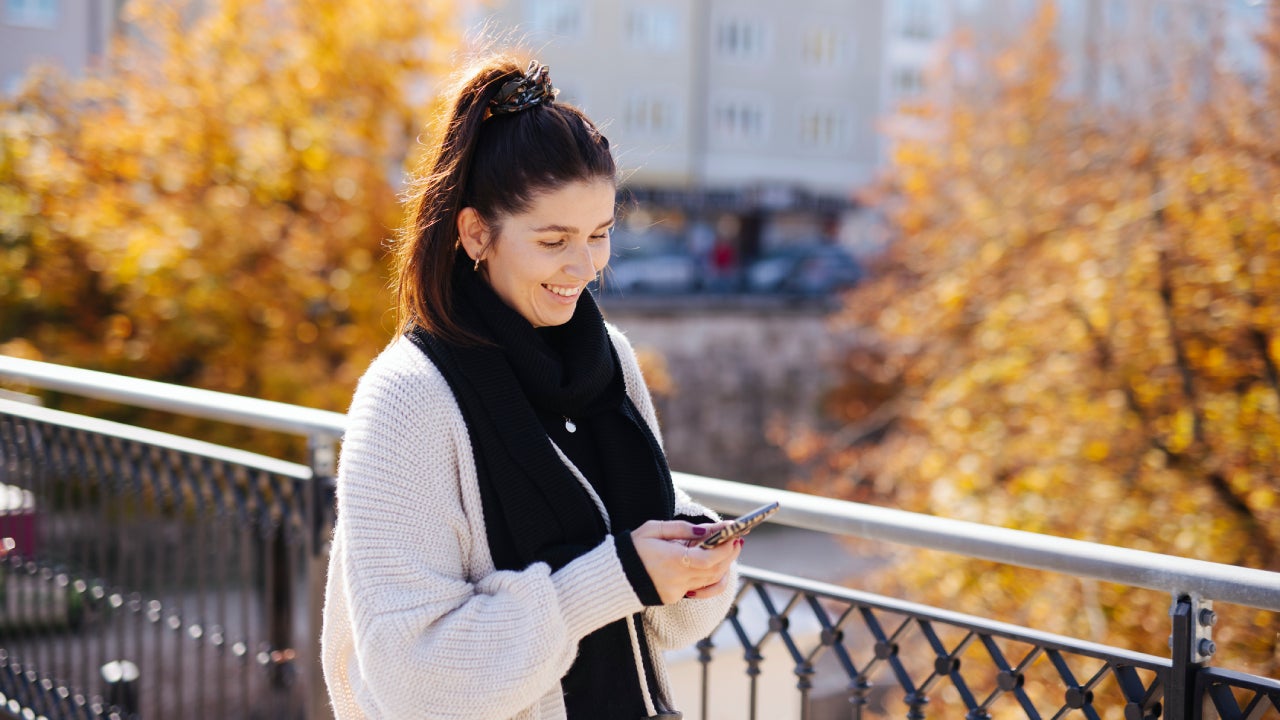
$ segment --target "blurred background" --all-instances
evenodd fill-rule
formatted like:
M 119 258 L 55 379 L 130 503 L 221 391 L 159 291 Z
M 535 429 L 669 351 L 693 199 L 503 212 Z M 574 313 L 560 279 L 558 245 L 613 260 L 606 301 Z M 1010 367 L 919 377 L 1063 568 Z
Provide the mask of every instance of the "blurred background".
M 0 26 L 0 353 L 343 411 L 360 374 L 394 332 L 385 251 L 402 220 L 398 199 L 439 108 L 438 89 L 474 49 L 516 41 L 550 66 L 562 100 L 580 105 L 603 126 L 624 170 L 612 268 L 598 289 L 606 313 L 638 346 L 657 400 L 673 469 L 1273 571 L 1280 566 L 1280 11 L 1268 0 L 522 0 L 484 3 L 442 0 L 5 0 Z M 858 576 L 857 584 L 1161 655 L 1166 596 L 920 553 L 892 558 L 893 577 Z M 1280 624 L 1271 613 L 1224 610 L 1218 660 L 1264 674 L 1280 672 Z M 285 442 L 149 415 L 124 418 L 272 452 L 302 452 Z

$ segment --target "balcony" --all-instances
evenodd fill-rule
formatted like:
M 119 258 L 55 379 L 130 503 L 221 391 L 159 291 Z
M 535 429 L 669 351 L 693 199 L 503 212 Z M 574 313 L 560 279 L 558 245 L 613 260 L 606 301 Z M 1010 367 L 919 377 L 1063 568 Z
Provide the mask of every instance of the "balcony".
M 306 437 L 310 462 L 303 464 L 0 398 L 0 659 L 0 718 L 323 718 L 329 714 L 318 662 L 319 613 L 330 530 L 336 448 L 343 431 L 343 415 L 0 356 L 0 381 Z M 867 538 L 1160 591 L 1169 595 L 1169 656 L 1153 656 L 758 568 L 745 567 L 738 600 L 719 630 L 693 647 L 670 653 L 673 681 L 686 718 L 1050 718 L 1280 718 L 1280 680 L 1213 666 L 1214 600 L 1280 612 L 1280 574 L 1100 545 L 677 473 L 675 481 L 697 499 L 726 514 L 738 514 L 769 500 L 781 500 L 783 509 L 772 522 L 838 536 Z

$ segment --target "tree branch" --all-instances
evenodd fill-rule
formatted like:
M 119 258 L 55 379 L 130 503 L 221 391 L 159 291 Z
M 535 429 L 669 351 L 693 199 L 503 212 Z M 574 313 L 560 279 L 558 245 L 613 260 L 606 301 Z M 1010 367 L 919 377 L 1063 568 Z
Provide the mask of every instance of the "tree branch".
M 1076 302 L 1069 300 L 1067 304 L 1068 310 L 1076 316 L 1085 328 L 1094 348 L 1100 370 L 1105 374 L 1109 374 L 1117 370 L 1113 354 L 1109 345 L 1108 339 L 1090 322 L 1083 308 Z M 1121 390 L 1125 397 L 1127 407 L 1142 424 L 1144 428 L 1149 427 L 1149 419 L 1138 400 L 1131 384 L 1121 378 Z
M 1194 373 L 1186 356 L 1185 349 L 1179 338 L 1174 310 L 1172 282 L 1168 266 L 1168 253 L 1163 249 L 1158 252 L 1158 264 L 1160 275 L 1159 293 L 1168 329 L 1170 342 L 1175 355 L 1175 364 L 1182 381 L 1182 387 L 1187 406 L 1192 412 L 1193 436 L 1197 444 L 1204 444 L 1203 423 L 1201 414 L 1195 402 L 1195 392 Z
M 1264 330 L 1260 328 L 1251 320 L 1248 332 L 1251 340 L 1261 359 L 1266 377 L 1273 391 L 1280 398 L 1280 372 L 1271 357 L 1269 351 L 1270 338 Z M 1250 276 L 1250 281 L 1247 295 L 1250 307 L 1255 311 L 1262 305 Z M 1242 259 L 1250 256 L 1243 245 L 1240 233 L 1236 233 L 1232 235 L 1234 245 L 1238 254 Z

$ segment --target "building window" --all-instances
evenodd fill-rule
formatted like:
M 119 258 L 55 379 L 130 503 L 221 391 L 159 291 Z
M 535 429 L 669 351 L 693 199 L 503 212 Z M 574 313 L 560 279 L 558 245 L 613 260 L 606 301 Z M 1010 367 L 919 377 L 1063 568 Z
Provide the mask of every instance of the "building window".
M 669 7 L 647 6 L 633 7 L 626 14 L 624 31 L 628 44 L 635 48 L 659 51 L 669 51 L 674 49 L 677 43 L 678 19 L 675 10 Z
M 715 32 L 715 47 L 718 54 L 722 57 L 741 60 L 760 59 L 767 57 L 768 50 L 767 46 L 768 38 L 766 25 L 760 21 L 743 18 L 724 18 L 717 24 Z
M 751 99 L 735 98 L 727 98 L 714 102 L 711 111 L 711 127 L 715 138 L 735 142 L 761 140 L 768 134 L 768 115 L 763 103 Z
M 805 110 L 800 114 L 799 137 L 801 146 L 812 149 L 829 150 L 842 149 L 847 143 L 848 113 L 837 108 L 825 107 L 817 107 Z
M 803 64 L 813 67 L 831 67 L 840 64 L 845 56 L 845 43 L 843 34 L 837 29 L 830 27 L 812 27 L 803 32 L 801 50 Z
M 623 119 L 625 128 L 629 133 L 653 136 L 666 136 L 674 131 L 676 123 L 675 108 L 672 102 L 664 95 L 644 94 L 630 96 L 625 105 Z
M 58 7 L 57 0 L 5 0 L 5 20 L 7 24 L 27 27 L 52 28 L 57 24 L 58 14 Z
M 584 24 L 582 0 L 528 0 L 526 6 L 526 20 L 531 31 L 540 34 L 571 38 L 582 36 Z
M 1128 2 L 1131 0 L 1110 0 L 1107 6 L 1107 24 L 1109 29 L 1123 29 L 1128 25 L 1129 19 L 1129 13 Z
M 891 73 L 891 86 L 893 98 L 900 101 L 917 97 L 924 92 L 924 76 L 921 68 L 912 66 L 898 66 Z
M 928 40 L 933 39 L 936 33 L 935 25 L 936 19 L 932 0 L 901 0 L 899 7 L 901 11 L 900 24 L 900 32 L 903 37 L 918 40 Z

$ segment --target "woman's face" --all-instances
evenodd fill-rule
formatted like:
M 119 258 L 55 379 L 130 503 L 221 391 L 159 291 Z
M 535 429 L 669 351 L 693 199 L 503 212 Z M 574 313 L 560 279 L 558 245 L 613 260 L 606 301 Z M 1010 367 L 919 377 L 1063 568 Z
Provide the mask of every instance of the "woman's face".
M 614 223 L 615 187 L 610 180 L 574 182 L 536 196 L 528 211 L 499 218 L 499 236 L 489 238 L 480 255 L 486 279 L 501 298 L 536 327 L 562 325 L 571 319 L 580 295 L 610 259 L 610 232 Z M 463 243 L 469 245 L 464 227 Z M 467 246 L 468 253 L 474 258 L 476 254 Z

